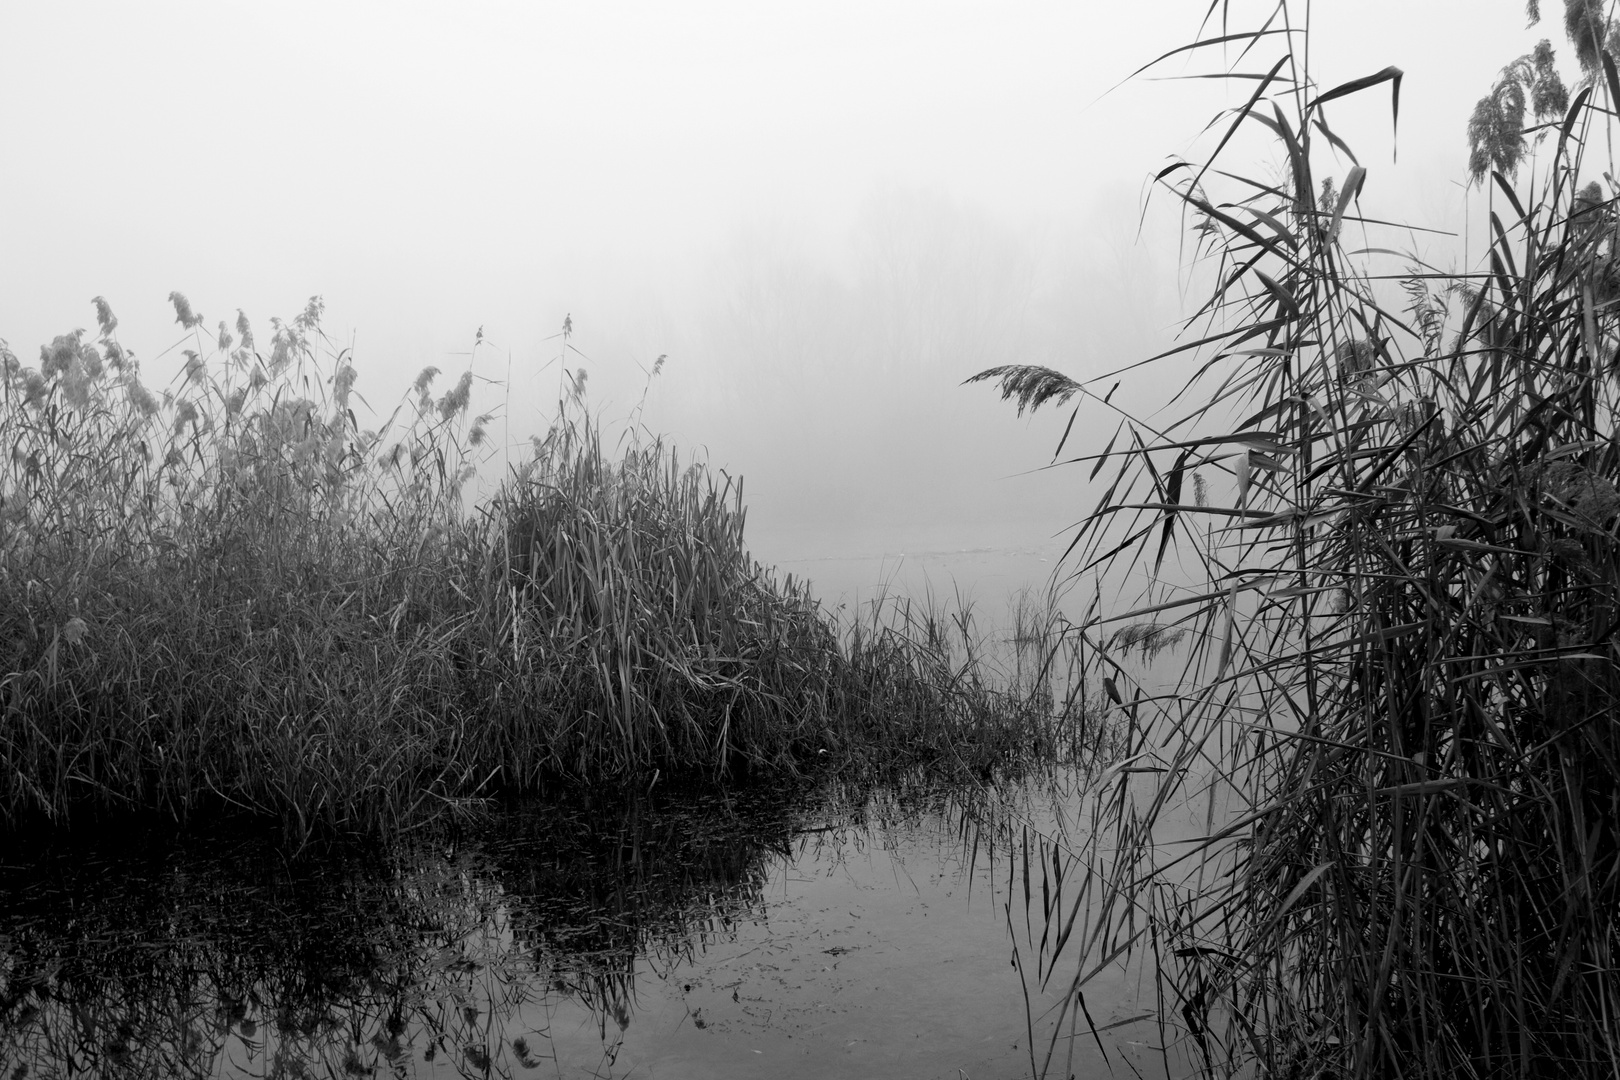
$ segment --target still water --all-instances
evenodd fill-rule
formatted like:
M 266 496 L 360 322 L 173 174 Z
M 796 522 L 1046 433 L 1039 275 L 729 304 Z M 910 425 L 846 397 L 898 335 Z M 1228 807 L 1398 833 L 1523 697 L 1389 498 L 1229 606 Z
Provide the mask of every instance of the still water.
M 657 791 L 631 802 L 594 800 L 581 794 L 502 807 L 474 826 L 382 850 L 306 852 L 291 860 L 271 837 L 172 837 L 135 831 L 93 843 L 12 845 L 0 877 L 0 1076 L 375 1077 L 1010 1077 L 1163 1073 L 1151 1011 L 1154 992 L 1138 964 L 1114 963 L 1085 986 L 1089 1025 L 1055 1018 L 1075 969 L 1067 957 L 1041 988 L 1042 881 L 1075 873 L 1047 843 L 1071 827 L 1080 781 L 1071 774 L 991 795 L 820 787 L 699 796 Z
M 829 610 L 843 609 L 859 616 L 875 599 L 901 597 L 955 612 L 967 607 L 983 627 L 1004 626 L 1022 594 L 1044 600 L 1068 543 L 1067 538 L 1051 538 L 1043 542 L 996 546 L 951 547 L 951 537 L 922 536 L 913 544 L 850 550 L 841 553 L 779 558 L 772 564 L 779 570 L 807 581 Z
M 475 823 L 384 849 L 287 852 L 275 836 L 171 835 L 134 829 L 95 838 L 9 840 L 0 850 L 0 1077 L 556 1077 L 560 1078 L 801 1077 L 1001 1078 L 1188 1074 L 1191 1062 L 1157 1021 L 1157 998 L 1141 948 L 1097 966 L 1111 948 L 1055 942 L 1050 912 L 1070 906 L 1085 876 L 1078 849 L 1091 780 L 1069 769 L 990 792 L 825 784 L 701 795 L 658 789 L 629 801 L 575 793 L 493 808 Z M 1060 544 L 1025 547 L 914 551 L 783 562 L 851 615 L 879 595 L 973 605 L 991 627 L 1043 593 Z

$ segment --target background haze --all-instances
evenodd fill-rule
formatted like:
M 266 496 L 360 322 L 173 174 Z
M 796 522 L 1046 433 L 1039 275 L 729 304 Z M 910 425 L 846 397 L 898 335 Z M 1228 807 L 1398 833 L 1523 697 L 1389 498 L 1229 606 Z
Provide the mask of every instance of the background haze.
M 1049 364 L 1081 379 L 1104 373 L 1172 343 L 1186 268 L 1169 199 L 1155 202 L 1139 231 L 1146 180 L 1230 102 L 1225 82 L 1133 82 L 1102 96 L 1146 61 L 1193 38 L 1208 3 L 995 3 L 185 3 L 12 5 L 0 36 L 0 332 L 26 364 L 51 337 L 95 322 L 90 297 L 106 296 L 155 387 L 178 369 L 181 334 L 165 297 L 179 289 L 213 324 L 243 308 L 260 334 L 322 294 L 329 336 L 354 348 L 360 391 L 385 416 L 423 366 L 481 375 L 473 411 L 508 411 L 493 429 L 515 445 L 545 425 L 557 398 L 559 327 L 570 313 L 596 408 L 610 421 L 631 413 L 659 354 L 669 359 L 647 394 L 643 422 L 745 479 L 755 554 L 843 589 L 898 553 L 1014 548 L 1034 566 L 1062 549 L 1061 530 L 1090 507 L 1082 470 L 1028 471 L 1049 459 L 1069 411 L 1020 420 L 986 388 L 957 386 L 981 368 L 1012 361 Z M 1520 2 L 1340 3 L 1317 3 L 1314 65 L 1328 85 L 1396 64 L 1407 70 L 1398 140 L 1390 139 L 1388 97 L 1357 95 L 1332 116 L 1369 171 L 1364 212 L 1446 230 L 1465 225 L 1466 115 L 1500 67 L 1554 28 L 1524 31 Z M 1405 233 L 1378 238 L 1444 265 L 1467 257 L 1458 240 Z M 1083 408 L 1071 451 L 1100 450 L 1115 418 Z M 1147 413 L 1168 398 L 1168 384 L 1131 385 L 1116 399 Z M 1164 65 L 1161 75 L 1219 71 L 1214 51 Z

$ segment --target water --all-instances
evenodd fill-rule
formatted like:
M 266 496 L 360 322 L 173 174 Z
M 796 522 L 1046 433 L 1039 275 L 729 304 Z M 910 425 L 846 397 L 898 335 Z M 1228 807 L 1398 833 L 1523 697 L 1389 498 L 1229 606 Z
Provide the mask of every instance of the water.
M 877 597 L 907 597 L 918 603 L 931 600 L 952 611 L 969 604 L 984 625 L 1004 624 L 1021 594 L 1044 596 L 1069 541 L 1061 538 L 1030 544 L 956 548 L 925 536 L 916 545 L 876 548 L 863 552 L 777 559 L 775 568 L 810 582 L 813 590 L 829 609 L 843 608 L 857 615 Z
M 1057 1033 L 1048 1076 L 1110 1074 L 1083 1021 L 1070 1056 L 1070 1024 L 1052 1025 L 1074 971 L 1067 958 L 1043 992 L 1033 969 L 1041 923 L 1040 873 L 1026 896 L 1018 848 L 1020 829 L 1058 837 L 1078 803 L 1076 776 L 1005 792 L 969 814 L 959 793 L 755 791 L 728 798 L 661 793 L 626 804 L 575 798 L 506 807 L 477 829 L 379 851 L 307 853 L 290 862 L 270 838 L 129 835 L 10 851 L 0 873 L 0 1052 L 7 1076 L 163 1076 L 934 1077 L 1013 1078 L 1038 1072 Z M 1101 1028 L 1143 1013 L 1140 967 L 1117 964 L 1085 987 L 1091 1019 Z M 1138 1020 L 1101 1034 L 1114 1071 L 1160 1069 L 1152 1022 Z M 1033 855 L 1039 867 L 1051 862 L 1045 845 Z
M 290 859 L 275 837 L 139 833 L 10 846 L 0 866 L 0 1075 L 220 1077 L 393 1076 L 1006 1078 L 1186 1074 L 1186 1052 L 1161 1055 L 1154 991 L 1139 949 L 1102 968 L 1084 986 L 1087 1022 L 1067 988 L 1082 969 L 1078 942 L 1051 960 L 1047 889 L 1067 906 L 1083 878 L 1074 861 L 1086 779 L 1075 771 L 994 793 L 819 788 L 684 796 L 663 790 L 630 802 L 574 797 L 504 806 L 479 827 L 377 850 L 311 851 Z M 1062 545 L 1058 544 L 789 560 L 781 568 L 811 578 L 822 596 L 853 609 L 879 593 L 973 603 L 995 646 L 1018 652 L 994 633 L 1027 589 L 1039 594 Z

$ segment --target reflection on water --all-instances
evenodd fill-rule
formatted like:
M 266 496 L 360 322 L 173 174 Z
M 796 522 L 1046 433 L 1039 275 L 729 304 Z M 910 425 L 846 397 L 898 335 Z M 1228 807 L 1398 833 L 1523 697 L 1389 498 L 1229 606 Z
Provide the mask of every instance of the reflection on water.
M 273 844 L 239 836 L 185 842 L 143 834 L 8 852 L 0 874 L 0 1051 L 6 1076 L 132 1076 L 988 1077 L 1102 1075 L 1128 1058 L 1138 1069 L 1156 1061 L 1151 1024 L 1125 1024 L 1096 1039 L 1070 1015 L 1046 1059 L 1069 975 L 1040 984 L 1041 892 L 1068 873 L 1043 842 L 1032 857 L 1028 836 L 1060 836 L 1075 796 L 1064 784 L 1002 792 L 967 811 L 957 795 L 755 791 L 727 800 L 666 795 L 627 805 L 575 799 L 507 807 L 475 832 L 389 851 L 328 853 L 288 863 Z M 1136 1015 L 1134 978 L 1115 965 L 1086 987 L 1088 1013 L 1099 1028 Z M 1044 866 L 1031 885 L 1030 858 Z

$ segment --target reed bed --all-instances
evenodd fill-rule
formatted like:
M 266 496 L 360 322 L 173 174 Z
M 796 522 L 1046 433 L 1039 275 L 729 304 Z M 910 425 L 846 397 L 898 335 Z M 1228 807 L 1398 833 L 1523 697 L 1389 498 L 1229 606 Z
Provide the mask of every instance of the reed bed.
M 1044 740 L 1069 721 L 1047 707 L 938 660 L 934 642 L 881 611 L 855 629 L 826 616 L 803 583 L 779 577 L 748 554 L 741 484 L 681 457 L 667 441 L 634 431 L 609 455 L 574 374 L 553 423 L 487 498 L 473 499 L 468 485 L 489 457 L 488 416 L 470 416 L 471 369 L 439 393 L 430 367 L 380 428 L 362 429 L 352 356 L 324 338 L 318 298 L 260 348 L 245 317 L 209 333 L 181 294 L 173 295 L 187 362 L 173 386 L 148 388 L 106 302 L 96 300 L 99 333 L 58 336 L 31 367 L 0 350 L 0 703 L 0 821 L 64 823 L 136 811 L 186 821 L 204 811 L 275 817 L 298 839 L 333 831 L 387 835 L 501 792 L 576 782 L 645 785 L 679 775 L 715 782 L 796 771 L 812 763 L 911 756 L 995 757 Z
M 1126 414 L 1109 449 L 1084 464 L 1110 484 L 1073 547 L 1083 572 L 1146 569 L 1158 585 L 1080 628 L 1096 662 L 1118 650 L 1120 620 L 1186 632 L 1184 675 L 1164 692 L 1109 691 L 1130 717 L 1130 745 L 1095 797 L 1093 837 L 1057 839 L 1036 852 L 1044 933 L 1033 970 L 1063 987 L 1046 1063 L 1100 965 L 1144 952 L 1157 972 L 1165 1068 L 1216 1075 L 1296 1077 L 1614 1076 L 1620 1067 L 1620 749 L 1616 743 L 1620 609 L 1620 402 L 1616 189 L 1608 159 L 1620 89 L 1605 7 L 1571 0 L 1566 22 L 1581 78 L 1567 90 L 1558 79 L 1549 42 L 1507 67 L 1469 126 L 1488 233 L 1482 258 L 1454 273 L 1392 255 L 1393 237 L 1359 202 L 1376 175 L 1330 127 L 1330 104 L 1351 94 L 1398 96 L 1402 74 L 1393 67 L 1328 87 L 1307 67 L 1309 23 L 1292 3 L 1262 3 L 1253 25 L 1222 3 L 1223 25 L 1174 55 L 1242 57 L 1226 69 L 1248 100 L 1217 119 L 1212 157 L 1171 163 L 1156 179 L 1186 210 L 1213 288 L 1172 357 L 1197 357 L 1180 413 L 1156 424 Z M 1060 372 L 1024 366 L 981 372 L 1023 409 L 1082 396 L 1081 409 L 1104 409 L 1106 398 Z M 1224 157 L 1251 130 L 1275 146 L 1282 175 L 1247 177 Z M 1069 907 L 1044 903 L 1058 855 L 1076 874 Z

